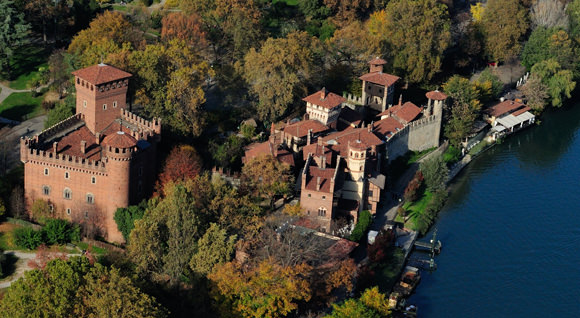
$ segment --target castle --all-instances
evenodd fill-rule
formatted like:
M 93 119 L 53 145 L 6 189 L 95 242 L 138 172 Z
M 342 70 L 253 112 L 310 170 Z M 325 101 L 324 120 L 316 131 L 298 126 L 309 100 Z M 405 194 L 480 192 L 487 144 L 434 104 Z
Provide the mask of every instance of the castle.
M 20 156 L 24 166 L 25 197 L 29 212 L 34 200 L 44 200 L 48 202 L 53 216 L 96 228 L 105 239 L 112 242 L 123 242 L 124 240 L 114 220 L 114 214 L 118 207 L 125 207 L 140 202 L 152 192 L 155 179 L 156 151 L 161 135 L 161 124 L 159 118 L 148 121 L 130 112 L 127 105 L 127 93 L 129 81 L 132 75 L 109 65 L 99 64 L 73 72 L 76 91 L 76 114 L 45 130 L 32 138 L 21 138 Z
M 397 105 L 392 105 L 396 82 L 400 78 L 383 72 L 384 59 L 376 58 L 369 62 L 370 72 L 360 77 L 362 84 L 362 97 L 347 95 L 343 97 L 323 89 L 303 99 L 306 103 L 305 120 L 289 123 L 278 129 L 272 128 L 270 140 L 259 145 L 264 149 L 276 149 L 275 153 L 271 151 L 257 151 L 257 145 L 251 145 L 246 153 L 246 161 L 260 154 L 272 155 L 282 162 L 284 158 L 279 154 L 293 152 L 304 164 L 299 173 L 297 186 L 300 190 L 300 205 L 305 215 L 299 224 L 325 232 L 333 232 L 339 219 L 357 222 L 360 211 L 369 210 L 373 215 L 377 212 L 382 193 L 387 187 L 387 177 L 382 173 L 385 164 L 410 151 L 422 151 L 439 145 L 443 106 L 447 96 L 438 90 L 426 93 L 427 105 L 419 107 L 410 102 L 403 103 L 401 96 Z M 368 115 L 366 125 L 361 112 Z

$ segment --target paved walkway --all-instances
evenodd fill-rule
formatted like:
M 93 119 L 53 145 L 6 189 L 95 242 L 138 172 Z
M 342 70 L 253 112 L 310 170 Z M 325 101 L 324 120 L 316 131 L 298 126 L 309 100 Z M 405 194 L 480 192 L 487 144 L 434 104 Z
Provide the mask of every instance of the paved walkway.
M 10 94 L 15 93 L 26 92 L 30 92 L 30 89 L 20 90 L 13 89 L 4 85 L 1 82 L 0 84 L 1 91 L 0 94 L 0 103 L 2 103 Z
M 11 128 L 7 127 L 0 129 L 0 175 L 4 170 L 8 171 L 19 163 L 20 149 L 20 137 L 36 135 L 44 129 L 44 123 L 46 120 L 46 115 L 42 115 L 25 121 Z
M 36 252 L 28 252 L 16 251 L 8 250 L 3 253 L 15 256 L 19 259 L 18 260 L 15 265 L 16 267 L 15 272 L 11 275 L 7 281 L 0 282 L 0 289 L 8 288 L 10 285 L 24 275 L 24 271 L 25 272 L 34 268 L 29 266 L 29 261 L 36 258 Z M 65 255 L 69 256 L 68 257 L 76 255 L 78 256 L 80 254 L 72 254 L 70 253 Z M 53 253 L 56 254 L 62 254 L 60 253 Z

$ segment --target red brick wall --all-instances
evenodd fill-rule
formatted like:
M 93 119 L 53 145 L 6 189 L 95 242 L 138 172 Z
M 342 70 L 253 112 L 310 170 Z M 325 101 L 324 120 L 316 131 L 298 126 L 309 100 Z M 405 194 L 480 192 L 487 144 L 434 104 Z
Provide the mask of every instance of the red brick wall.
M 127 86 L 128 80 L 123 80 L 102 84 L 98 86 L 86 82 L 83 87 L 83 79 L 75 78 L 75 87 L 77 91 L 77 112 L 84 113 L 87 126 L 93 133 L 101 131 L 120 115 L 120 109 L 126 109 L 126 102 Z M 84 101 L 88 103 L 84 108 Z M 107 105 L 105 110 L 104 108 L 105 103 Z M 116 101 L 116 107 L 114 106 Z
M 321 228 L 324 227 L 326 231 L 330 231 L 332 219 L 333 209 L 332 211 L 333 198 L 333 194 L 310 190 L 302 189 L 300 201 L 300 204 L 304 212 L 304 216 L 311 222 Z M 326 216 L 318 216 L 318 210 L 322 207 L 326 208 Z M 324 195 L 325 199 L 322 198 Z

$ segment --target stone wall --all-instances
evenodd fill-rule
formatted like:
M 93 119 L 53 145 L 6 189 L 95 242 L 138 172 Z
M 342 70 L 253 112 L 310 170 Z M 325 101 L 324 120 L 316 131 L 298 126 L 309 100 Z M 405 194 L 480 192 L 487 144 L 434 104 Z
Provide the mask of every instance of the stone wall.
M 409 151 L 422 151 L 439 146 L 439 142 L 441 125 L 441 116 L 434 115 L 412 122 L 396 133 L 387 141 L 387 148 L 386 155 L 389 162 L 403 155 Z

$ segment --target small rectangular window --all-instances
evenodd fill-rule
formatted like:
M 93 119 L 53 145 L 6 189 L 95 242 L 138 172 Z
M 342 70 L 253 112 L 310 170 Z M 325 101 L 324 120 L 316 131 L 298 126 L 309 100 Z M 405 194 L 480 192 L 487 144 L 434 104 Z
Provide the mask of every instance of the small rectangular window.
M 311 194 L 308 194 L 309 199 L 311 196 Z
M 106 110 L 107 108 L 107 104 L 103 104 L 103 110 Z
M 322 200 L 325 200 L 326 198 L 326 196 L 322 196 Z
M 49 175 L 49 170 L 50 169 L 46 168 L 44 170 L 44 175 L 47 176 Z
M 91 178 L 91 182 L 92 184 L 96 184 L 96 177 L 92 176 Z
M 69 173 L 67 170 L 65 173 L 65 177 L 64 175 L 65 179 L 69 179 L 70 177 Z
M 45 185 L 45 186 L 42 187 L 43 193 L 43 194 L 47 196 L 50 195 L 50 187 L 49 187 Z
M 71 214 L 71 210 L 72 209 L 68 208 L 66 210 L 67 215 L 70 215 Z
M 116 108 L 117 106 L 117 101 L 114 101 L 113 103 L 113 107 Z
M 83 100 L 83 107 L 86 108 L 87 106 L 87 101 L 85 100 Z

